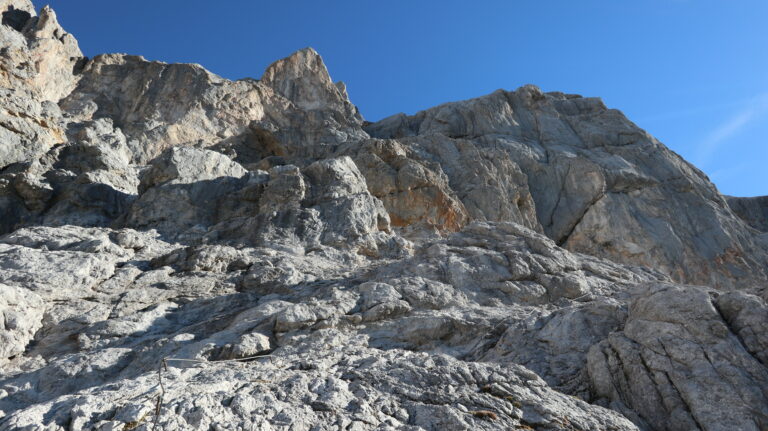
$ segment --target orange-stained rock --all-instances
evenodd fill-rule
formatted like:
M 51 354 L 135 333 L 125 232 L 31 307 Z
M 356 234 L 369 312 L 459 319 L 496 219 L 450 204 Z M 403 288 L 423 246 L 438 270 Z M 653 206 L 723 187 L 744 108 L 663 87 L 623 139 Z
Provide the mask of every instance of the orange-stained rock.
M 371 194 L 381 199 L 390 216 L 392 225 L 402 227 L 420 224 L 434 228 L 440 231 L 457 231 L 467 224 L 470 218 L 465 207 L 448 185 L 447 177 L 438 169 L 432 169 L 422 162 L 408 156 L 405 146 L 393 140 L 372 140 L 367 142 L 355 160 L 360 170 L 366 178 Z

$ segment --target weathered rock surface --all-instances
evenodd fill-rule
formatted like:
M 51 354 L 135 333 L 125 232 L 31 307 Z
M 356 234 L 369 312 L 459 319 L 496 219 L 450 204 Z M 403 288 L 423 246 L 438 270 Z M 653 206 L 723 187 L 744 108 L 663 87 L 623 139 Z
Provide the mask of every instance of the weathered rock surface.
M 38 17 L 31 2 L 23 0 L 5 0 L 0 3 L 3 23 L 0 27 L 0 41 L 4 50 L 0 60 L 0 83 L 2 98 L 0 105 L 0 170 L 13 163 L 28 161 L 56 144 L 64 141 L 63 119 L 56 102 L 71 91 L 77 79 L 73 72 L 81 61 L 82 55 L 73 36 L 65 32 L 58 23 L 55 13 L 48 7 L 43 8 Z
M 478 208 L 473 216 L 532 225 L 524 210 L 535 207 L 536 216 L 545 233 L 566 248 L 627 263 L 658 268 L 678 281 L 728 288 L 746 285 L 762 286 L 768 278 L 765 247 L 743 223 L 731 213 L 725 200 L 703 174 L 625 118 L 619 111 L 606 108 L 599 99 L 554 93 L 545 94 L 532 85 L 512 92 L 500 91 L 472 100 L 445 104 L 410 117 L 400 114 L 367 126 L 365 130 L 375 137 L 397 139 L 437 159 L 457 189 L 471 187 L 472 193 L 461 199 L 468 208 Z M 465 169 L 448 169 L 452 165 L 481 166 L 471 152 L 466 155 L 462 148 L 474 148 L 497 166 L 509 166 L 467 177 Z M 520 211 L 495 209 L 499 201 L 516 203 Z M 515 187 L 517 191 L 504 193 L 504 188 Z M 509 200 L 497 196 L 510 196 Z
M 409 430 L 520 429 L 555 430 L 768 430 L 768 240 L 763 199 L 722 197 L 703 174 L 598 99 L 543 92 L 532 85 L 366 124 L 341 83 L 333 83 L 320 56 L 309 47 L 269 66 L 260 79 L 226 80 L 192 64 L 167 64 L 118 53 L 84 59 L 73 37 L 62 29 L 50 7 L 37 13 L 27 0 L 0 0 L 0 373 L 0 430 L 147 430 L 162 429 Z
M 224 389 L 219 371 L 196 377 L 201 390 L 214 396 L 204 413 L 189 417 L 172 413 L 185 404 L 189 385 L 179 381 L 166 413 L 158 421 L 169 428 L 206 427 L 218 423 L 268 423 L 280 426 L 361 421 L 363 429 L 381 424 L 429 429 L 503 428 L 522 424 L 552 430 L 569 424 L 575 429 L 635 429 L 631 422 L 556 392 L 535 373 L 505 360 L 463 361 L 446 357 L 482 356 L 506 328 L 549 318 L 541 307 L 578 308 L 607 300 L 640 281 L 665 279 L 649 270 L 624 267 L 560 250 L 548 239 L 518 225 L 482 223 L 469 226 L 461 233 L 425 245 L 412 257 L 383 265 L 358 264 L 354 272 L 339 273 L 339 257 L 320 254 L 292 255 L 277 250 L 207 246 L 173 248 L 155 237 L 128 230 L 111 233 L 105 229 L 65 228 L 22 229 L 2 239 L 6 245 L 4 268 L 16 267 L 1 282 L 33 290 L 50 304 L 38 333 L 38 342 L 8 363 L 0 409 L 10 413 L 5 423 L 9 428 L 40 422 L 53 426 L 69 422 L 86 428 L 116 421 L 131 422 L 114 411 L 116 401 L 105 402 L 79 419 L 70 406 L 91 402 L 77 400 L 123 378 L 127 387 L 116 392 L 147 391 L 164 357 L 210 362 L 272 352 L 273 361 L 285 354 L 286 373 L 275 377 L 274 397 L 286 406 L 280 409 L 255 401 L 251 411 L 221 411 L 221 396 L 234 397 L 243 377 L 228 377 L 232 389 Z M 568 378 L 588 385 L 584 368 L 563 371 L 545 364 L 531 363 L 553 386 Z M 34 259 L 48 253 L 80 269 L 69 274 L 36 272 Z M 533 341 L 529 348 L 544 362 L 564 361 L 563 352 Z M 360 405 L 390 405 L 393 410 L 382 416 Z M 604 333 L 619 326 L 618 322 L 599 322 L 594 325 Z M 501 356 L 520 351 L 518 346 L 493 347 Z M 196 363 L 171 362 L 169 370 L 183 369 Z M 527 328 L 532 338 L 543 329 L 534 325 Z M 567 357 L 586 360 L 586 350 Z M 50 380 L 63 379 L 67 384 L 51 387 Z M 57 285 L 72 286 L 64 297 Z M 259 367 L 249 367 L 244 373 L 262 373 Z M 306 395 L 296 385 L 309 385 Z M 18 409 L 31 402 L 35 408 Z
M 607 339 L 592 347 L 588 357 L 588 368 L 597 396 L 607 398 L 613 407 L 620 411 L 630 408 L 654 429 L 667 430 L 694 429 L 728 429 L 759 430 L 768 427 L 768 371 L 765 360 L 765 328 L 768 309 L 762 299 L 739 292 L 729 292 L 721 295 L 698 288 L 663 285 L 653 287 L 631 301 L 627 320 L 622 331 L 610 334 Z
M 44 308 L 44 304 L 39 296 L 23 288 L 7 286 L 1 286 L 2 292 L 0 299 L 0 311 L 3 323 L 0 329 L 0 361 L 23 353 L 28 343 L 33 339 L 35 334 L 40 327 Z
M 169 368 L 161 373 L 163 380 L 161 415 L 154 416 L 154 399 L 162 391 L 158 388 L 147 394 L 146 388 L 158 385 L 158 374 L 149 373 L 136 379 L 119 381 L 108 391 L 98 387 L 42 404 L 7 421 L 9 427 L 37 426 L 42 413 L 57 404 L 60 414 L 52 422 L 69 422 L 71 427 L 102 429 L 151 429 L 156 424 L 163 429 L 173 430 L 222 428 L 229 429 L 402 429 L 526 429 L 635 430 L 632 423 L 615 413 L 553 391 L 533 373 L 522 367 L 462 362 L 447 356 L 370 349 L 333 331 L 323 330 L 305 340 L 301 340 L 287 353 L 273 355 L 268 361 L 237 365 Z
M 754 228 L 762 232 L 768 232 L 768 196 L 764 196 L 748 198 L 727 196 L 725 197 L 731 209 L 742 219 L 748 224 Z
M 338 143 L 368 137 L 360 128 L 362 121 L 355 107 L 348 101 L 346 93 L 333 84 L 321 59 L 315 51 L 308 48 L 270 66 L 261 81 L 250 79 L 228 81 L 194 64 L 169 64 L 147 61 L 141 57 L 118 54 L 100 55 L 84 64 L 77 87 L 61 103 L 62 109 L 69 115 L 81 120 L 109 117 L 127 136 L 135 162 L 146 163 L 167 148 L 176 145 L 220 146 L 229 149 L 238 161 L 248 163 L 255 155 L 259 159 L 267 155 L 281 156 L 318 157 L 327 156 Z

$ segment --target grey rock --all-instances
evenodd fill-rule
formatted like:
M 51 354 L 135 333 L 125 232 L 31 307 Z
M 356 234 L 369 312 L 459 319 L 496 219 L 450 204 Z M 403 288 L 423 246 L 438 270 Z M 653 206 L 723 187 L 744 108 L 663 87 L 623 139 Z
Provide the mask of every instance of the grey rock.
M 613 333 L 589 350 L 588 371 L 596 394 L 607 399 L 613 407 L 620 411 L 630 408 L 653 428 L 662 430 L 693 429 L 711 430 L 732 429 L 758 430 L 764 428 L 768 419 L 768 393 L 767 389 L 768 373 L 762 356 L 754 356 L 763 341 L 752 332 L 760 327 L 766 311 L 765 304 L 753 297 L 727 293 L 722 300 L 713 298 L 714 293 L 695 287 L 652 285 L 631 302 L 627 320 L 622 331 Z M 741 341 L 741 334 L 747 335 L 750 345 Z
M 50 7 L 46 6 L 41 9 L 39 16 L 31 18 L 24 26 L 22 30 L 28 41 L 28 47 L 32 57 L 38 59 L 34 64 L 36 73 L 31 82 L 32 86 L 39 90 L 43 99 L 57 102 L 72 91 L 78 79 L 74 72 L 83 56 L 74 37 L 62 29 L 58 22 L 55 12 Z
M 765 330 L 768 323 L 768 308 L 762 298 L 743 292 L 735 291 L 718 295 L 714 304 L 731 331 L 736 335 L 747 351 L 764 365 L 768 366 L 768 352 L 766 348 L 768 341 Z
M 43 153 L 55 145 L 64 141 L 64 123 L 56 102 L 73 88 L 77 80 L 74 71 L 82 55 L 73 36 L 65 32 L 58 23 L 54 12 L 45 6 L 38 17 L 32 4 L 27 1 L 2 1 L 0 11 L 3 15 L 3 23 L 0 27 L 0 38 L 4 51 L 0 64 L 0 92 L 2 96 L 0 119 L 0 169 L 11 164 L 28 161 L 32 158 Z
M 267 173 L 262 171 L 249 172 L 224 155 L 209 150 L 175 147 L 163 153 L 142 176 L 140 187 L 141 194 L 127 214 L 124 225 L 136 228 L 153 227 L 170 238 L 186 241 L 228 241 L 241 244 L 262 245 L 279 243 L 288 248 L 315 248 L 322 245 L 342 248 L 352 247 L 367 255 L 403 253 L 407 244 L 397 239 L 390 231 L 389 217 L 381 202 L 369 193 L 364 178 L 349 157 L 317 161 L 302 170 L 292 165 L 276 166 Z
M 365 123 L 341 82 L 334 83 L 318 53 L 308 47 L 270 65 L 260 79 L 226 80 L 195 64 L 168 64 L 117 53 L 84 60 L 73 37 L 62 29 L 50 7 L 39 12 L 26 0 L 0 0 L 0 286 L 0 430 L 255 429 L 336 430 L 553 429 L 590 430 L 765 429 L 768 425 L 767 293 L 768 241 L 761 198 L 724 198 L 702 173 L 598 99 L 541 91 L 533 85 L 439 106 L 410 116 L 399 114 L 375 123 Z
M 768 232 L 768 196 L 745 198 L 741 197 L 725 196 L 729 206 L 734 212 L 739 217 L 752 227 L 762 232 Z
M 129 163 L 130 157 L 124 137 L 119 129 L 115 130 L 109 120 L 101 120 L 79 124 L 70 128 L 68 142 L 54 147 L 44 154 L 34 158 L 29 162 L 6 171 L 3 175 L 11 189 L 7 191 L 8 204 L 2 208 L 9 214 L 3 231 L 7 232 L 17 227 L 34 224 L 59 225 L 72 224 L 84 226 L 106 226 L 125 212 L 137 193 L 139 168 Z
M 261 81 L 299 107 L 305 110 L 316 110 L 324 108 L 329 105 L 342 112 L 344 116 L 362 122 L 362 118 L 356 107 L 349 102 L 345 87 L 339 88 L 338 84 L 332 82 L 322 59 L 314 49 L 308 47 L 298 51 L 289 57 L 271 64 L 265 71 Z
M 756 287 L 766 282 L 766 254 L 764 244 L 731 213 L 724 199 L 702 173 L 624 117 L 619 111 L 607 108 L 599 99 L 554 93 L 543 93 L 535 86 L 526 86 L 512 92 L 500 90 L 481 98 L 441 105 L 410 117 L 400 114 L 366 126 L 365 130 L 374 137 L 395 139 L 438 160 L 466 206 L 475 218 L 512 221 L 535 227 L 527 214 L 535 208 L 536 218 L 548 236 L 569 249 L 628 263 L 658 268 L 679 281 L 730 288 L 745 284 Z M 468 178 L 464 166 L 481 167 L 474 155 L 478 153 L 496 165 Z M 469 186 L 473 193 L 460 193 Z
M 249 158 L 292 154 L 301 157 L 327 157 L 333 147 L 344 142 L 368 137 L 360 128 L 362 122 L 356 109 L 331 81 L 319 55 L 310 48 L 270 65 L 261 81 L 250 79 L 229 81 L 207 71 L 197 64 L 169 64 L 147 61 L 141 57 L 115 54 L 97 56 L 84 65 L 78 85 L 61 103 L 65 112 L 79 120 L 108 117 L 127 135 L 135 163 L 146 163 L 171 146 L 184 145 L 198 145 L 230 151 L 244 158 L 243 163 L 258 162 Z
M 442 231 L 457 231 L 469 221 L 469 213 L 448 184 L 448 179 L 440 167 L 433 163 L 431 167 L 424 161 L 417 160 L 415 153 L 408 154 L 406 148 L 393 140 L 368 140 L 363 146 L 350 149 L 361 172 L 365 177 L 370 192 L 382 201 L 394 226 L 407 227 L 433 228 Z
M 245 175 L 247 171 L 238 164 L 225 156 L 212 151 L 180 147 L 176 147 L 168 150 L 152 162 L 149 169 L 142 176 L 140 188 L 143 191 L 155 185 L 170 184 L 190 184 L 200 181 L 213 180 L 223 177 L 239 178 Z
M 36 332 L 42 325 L 42 319 L 45 306 L 41 298 L 28 290 L 12 286 L 0 285 L 0 313 L 3 323 L 0 330 L 0 361 L 23 353 L 28 343 L 33 339 Z
M 2 140 L 0 146 L 0 165 L 4 168 L 13 164 L 27 161 L 42 154 L 55 145 L 65 142 L 65 133 L 60 115 L 54 105 L 47 102 L 40 102 L 29 92 L 24 92 L 17 89 L 0 88 L 2 96 L 4 110 L 0 115 L 0 136 Z
M 407 394 L 414 390 L 404 382 L 437 390 L 397 396 L 390 401 L 397 420 L 389 425 L 426 429 L 487 427 L 491 430 L 519 424 L 558 429 L 567 420 L 576 429 L 599 429 L 608 425 L 631 430 L 634 425 L 554 391 L 551 387 L 586 397 L 585 388 L 592 383 L 584 365 L 589 347 L 622 327 L 627 314 L 621 310 L 627 291 L 641 283 L 665 279 L 660 274 L 639 268 L 624 267 L 584 255 L 575 255 L 557 247 L 553 241 L 524 227 L 511 224 L 473 223 L 456 235 L 424 245 L 410 258 L 365 270 L 364 276 L 338 272 L 339 256 L 292 255 L 278 250 L 237 248 L 209 245 L 175 249 L 148 236 L 126 231 L 51 228 L 18 231 L 3 241 L 32 253 L 68 253 L 66 261 L 52 261 L 58 269 L 69 260 L 102 257 L 108 262 L 137 262 L 136 253 L 153 256 L 152 266 L 124 266 L 102 282 L 95 274 L 78 282 L 66 281 L 62 285 L 80 286 L 81 300 L 71 293 L 44 324 L 36 346 L 28 354 L 46 354 L 47 364 L 16 360 L 26 371 L 7 377 L 4 384 L 11 398 L 0 399 L 0 408 L 10 414 L 3 424 L 11 427 L 44 421 L 55 428 L 54 424 L 80 420 L 83 427 L 116 420 L 123 414 L 110 416 L 116 402 L 107 397 L 102 407 L 80 416 L 69 405 L 96 407 L 95 396 L 118 375 L 124 378 L 121 391 L 144 391 L 155 385 L 156 369 L 164 357 L 212 361 L 266 354 L 315 371 L 322 382 L 364 372 L 361 383 L 394 394 Z M 452 373 L 477 376 L 478 371 L 461 371 L 461 367 L 497 367 L 504 376 L 513 362 L 524 363 L 547 380 L 517 365 L 527 380 L 539 381 L 535 399 L 511 380 L 474 380 L 468 394 L 446 399 L 445 394 L 464 393 L 450 380 L 440 383 Z M 362 392 L 306 395 L 293 389 L 296 398 L 280 398 L 289 390 L 277 387 L 275 395 L 287 409 L 344 412 L 352 400 L 367 400 Z M 402 349 L 422 351 L 428 360 L 463 365 L 453 372 L 439 367 L 424 375 L 421 362 L 411 366 L 397 361 L 396 370 L 413 369 L 416 374 L 389 381 L 380 379 L 394 372 L 387 364 L 380 374 L 365 374 L 380 355 L 410 355 Z M 17 268 L 5 282 L 36 290 L 44 298 L 61 298 L 32 267 L 18 268 L 29 256 L 16 253 L 5 258 L 3 268 Z M 238 368 L 236 364 L 210 362 L 215 374 L 198 376 L 199 387 L 219 391 L 237 383 L 229 372 L 261 373 L 259 367 Z M 161 420 L 164 428 L 189 426 L 183 415 L 169 413 L 186 404 L 190 383 L 181 382 L 178 391 L 166 379 L 168 409 Z M 207 426 L 220 421 L 248 424 L 250 419 L 220 410 L 205 411 L 194 419 Z M 272 261 L 295 275 L 270 279 L 247 277 L 282 254 L 286 259 Z M 305 416 L 297 412 L 287 416 L 260 415 L 275 426 L 287 417 L 300 423 L 325 423 L 313 413 Z M 231 277 L 249 279 L 245 293 L 237 294 L 214 286 Z M 321 336 L 327 328 L 339 331 L 335 341 L 322 341 L 304 348 L 302 340 Z M 54 388 L 45 384 L 27 389 L 24 383 L 66 378 L 69 384 Z M 360 336 L 360 365 L 347 361 L 356 355 L 347 338 Z M 335 348 L 346 361 L 338 373 L 328 358 Z M 754 312 L 724 311 L 740 322 L 752 322 Z M 191 297 L 192 301 L 178 308 L 167 300 Z M 753 323 L 738 323 L 745 334 L 759 330 Z M 441 355 L 447 354 L 474 360 L 460 363 Z M 62 338 L 77 340 L 65 349 Z M 19 409 L 20 403 L 36 405 L 34 409 Z M 141 357 L 129 352 L 143 345 Z M 723 310 L 750 308 L 723 305 Z M 38 281 L 35 286 L 24 281 L 31 277 Z M 421 384 L 419 375 L 433 376 Z M 233 386 L 222 393 L 238 394 Z M 369 419 L 363 429 L 378 422 Z M 211 407 L 222 402 L 213 397 Z M 179 362 L 171 368 L 188 366 Z M 207 279 L 214 287 L 204 287 Z
M 152 227 L 167 235 L 184 236 L 186 231 L 198 231 L 202 234 L 207 226 L 214 223 L 217 209 L 217 200 L 228 193 L 236 190 L 245 179 L 247 171 L 238 164 L 222 154 L 207 150 L 179 147 L 174 147 L 167 150 L 151 163 L 150 167 L 142 173 L 139 189 L 140 194 L 127 213 L 125 222 L 127 226 L 142 228 Z
M 348 429 L 476 429 L 485 430 L 532 426 L 538 429 L 613 430 L 635 430 L 633 424 L 615 413 L 554 392 L 533 374 L 521 367 L 461 362 L 446 356 L 370 349 L 334 331 L 323 331 L 284 353 L 246 367 L 209 365 L 191 368 L 170 361 L 168 369 L 161 372 L 165 387 L 159 416 L 154 416 L 154 401 L 159 395 L 159 388 L 147 393 L 145 388 L 157 385 L 158 373 L 150 373 L 137 379 L 124 381 L 107 393 L 96 387 L 43 404 L 35 409 L 13 414 L 5 419 L 6 428 L 20 428 L 45 424 L 51 429 L 62 429 L 56 424 L 66 422 L 78 428 L 111 429 L 134 425 L 138 429 L 205 429 L 211 427 L 274 429 L 284 428 L 330 430 L 342 426 Z M 61 407 L 52 416 L 54 406 Z M 312 368 L 301 364 L 317 364 Z M 318 347 L 325 346 L 318 355 Z

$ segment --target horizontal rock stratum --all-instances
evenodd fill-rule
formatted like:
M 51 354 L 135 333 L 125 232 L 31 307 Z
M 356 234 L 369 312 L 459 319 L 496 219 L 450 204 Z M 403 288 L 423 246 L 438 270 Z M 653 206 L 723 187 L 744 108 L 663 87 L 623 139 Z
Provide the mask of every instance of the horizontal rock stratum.
M 768 198 L 723 197 L 704 174 L 599 99 L 543 91 L 532 85 L 366 123 L 340 83 L 333 83 L 320 56 L 308 47 L 270 65 L 260 79 L 227 80 L 193 64 L 168 64 L 117 53 L 85 58 L 49 7 L 37 12 L 28 0 L 0 0 L 0 338 L 0 430 L 671 430 L 767 430 L 768 421 Z

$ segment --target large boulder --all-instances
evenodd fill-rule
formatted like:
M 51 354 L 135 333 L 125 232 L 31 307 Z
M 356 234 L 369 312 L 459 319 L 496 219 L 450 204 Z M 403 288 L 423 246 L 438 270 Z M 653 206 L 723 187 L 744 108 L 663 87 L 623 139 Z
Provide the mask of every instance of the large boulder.
M 381 202 L 370 194 L 363 176 L 349 157 L 320 160 L 302 169 L 292 165 L 275 166 L 268 171 L 249 172 L 223 154 L 207 150 L 184 147 L 172 147 L 155 160 L 142 176 L 139 196 L 125 217 L 124 225 L 138 229 L 155 228 L 170 239 L 185 241 L 225 241 L 254 245 L 282 244 L 290 248 L 313 248 L 321 245 L 356 249 L 365 254 L 377 255 L 381 252 L 398 254 L 403 246 L 390 231 L 389 217 Z

